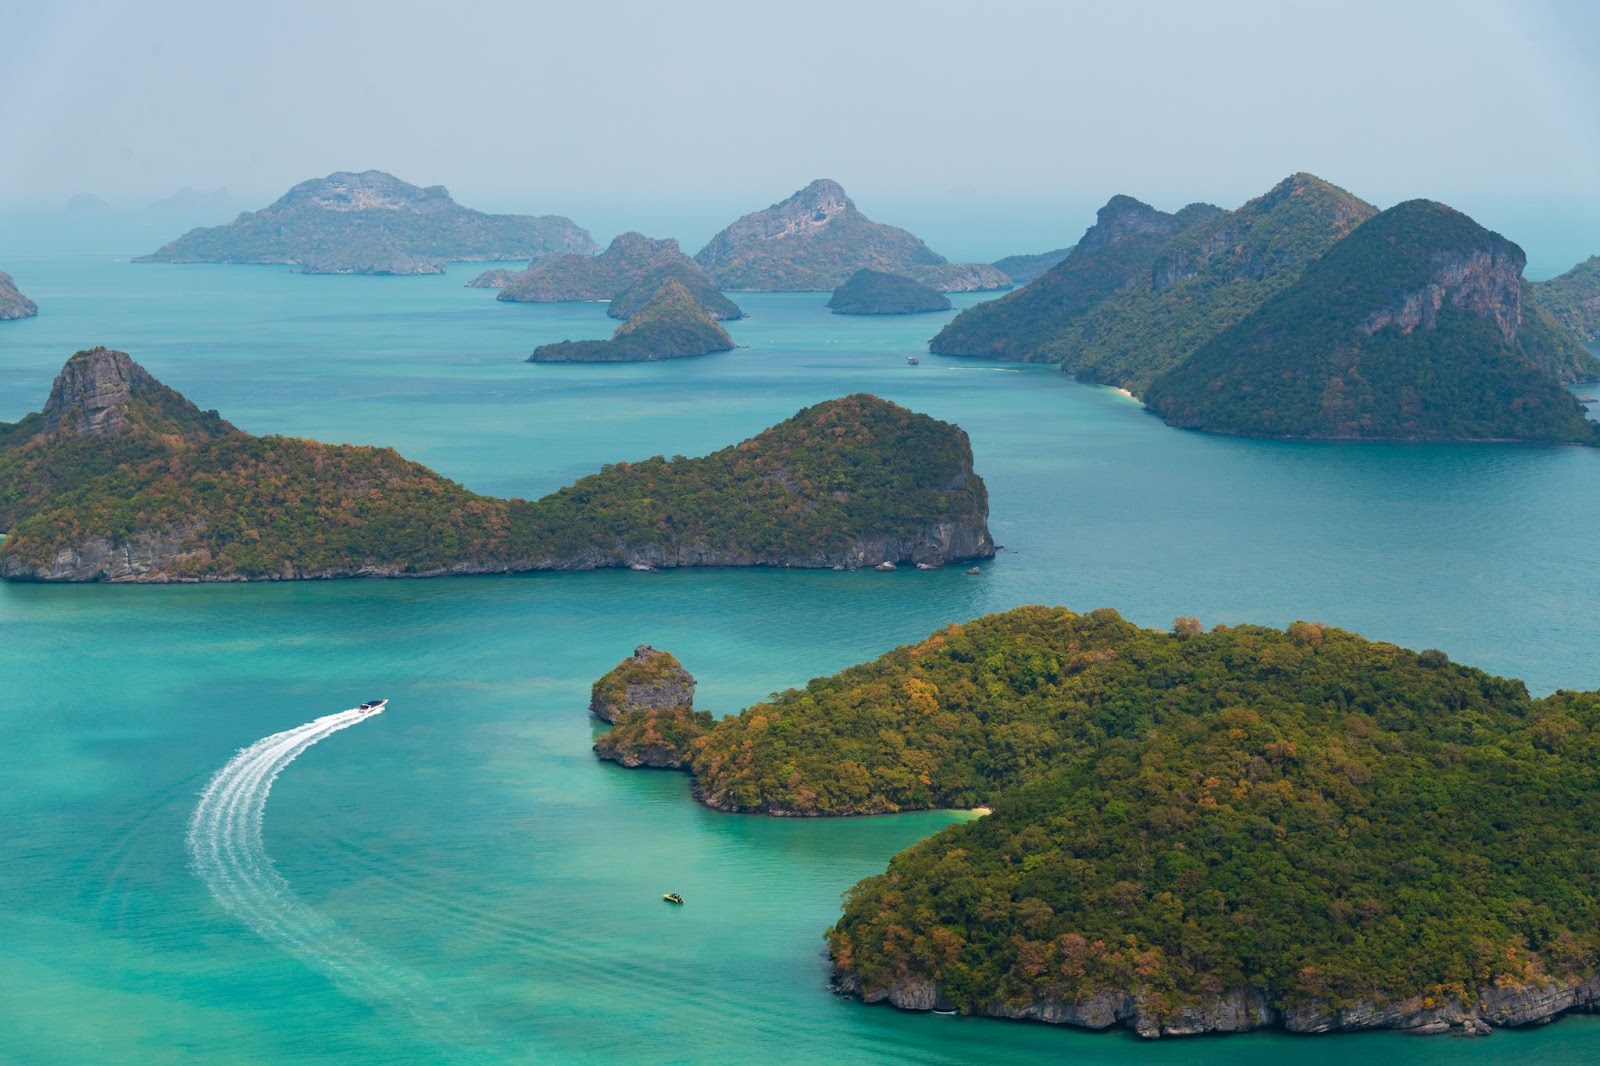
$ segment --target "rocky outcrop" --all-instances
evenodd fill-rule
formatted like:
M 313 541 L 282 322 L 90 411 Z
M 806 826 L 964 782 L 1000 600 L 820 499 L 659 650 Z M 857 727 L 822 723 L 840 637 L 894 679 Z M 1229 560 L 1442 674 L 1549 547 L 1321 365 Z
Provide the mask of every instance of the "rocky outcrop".
M 37 304 L 18 290 L 12 277 L 8 273 L 0 272 L 0 321 L 20 319 L 37 315 Z
M 863 269 L 833 291 L 827 305 L 834 314 L 853 315 L 896 315 L 944 311 L 950 309 L 951 302 L 939 292 L 907 276 Z
M 643 362 L 702 355 L 731 350 L 735 347 L 733 339 L 691 292 L 674 279 L 663 281 L 652 299 L 618 326 L 610 340 L 565 341 L 537 347 L 527 362 Z
M 416 274 L 442 272 L 444 262 L 531 259 L 567 252 L 591 254 L 596 246 L 587 232 L 562 216 L 490 215 L 459 206 L 442 186 L 416 187 L 379 170 L 340 172 L 299 184 L 270 206 L 256 212 L 245 212 L 228 225 L 196 229 L 137 261 L 183 263 L 201 262 L 289 264 L 309 273 Z
M 1140 994 L 1108 990 L 1073 1001 L 1039 1001 L 987 1004 L 974 1013 L 990 1017 L 1033 1021 L 1096 1030 L 1122 1026 L 1147 1039 L 1277 1029 L 1305 1035 L 1387 1029 L 1419 1035 L 1443 1034 L 1486 1035 L 1498 1028 L 1520 1028 L 1543 1024 L 1569 1012 L 1592 1012 L 1600 1008 L 1600 977 L 1586 980 L 1495 987 L 1459 997 L 1414 997 L 1388 1002 L 1362 1002 L 1336 1008 L 1317 1002 L 1289 1007 L 1275 1006 L 1259 988 L 1232 989 L 1205 1003 L 1170 1007 L 1158 1005 Z M 835 993 L 915 1011 L 952 1010 L 957 1006 L 943 995 L 937 983 L 911 981 L 864 993 L 857 975 L 839 971 L 831 984 Z
M 1358 328 L 1368 336 L 1393 325 L 1403 335 L 1419 328 L 1430 330 L 1436 328 L 1440 311 L 1447 303 L 1491 324 L 1508 347 L 1515 342 L 1522 317 L 1521 294 L 1521 273 L 1526 263 L 1520 248 L 1509 244 L 1492 249 L 1436 255 L 1433 275 L 1422 287 L 1401 294 L 1387 306 L 1372 311 Z
M 819 178 L 780 203 L 742 217 L 716 235 L 694 258 L 719 288 L 740 291 L 831 291 L 861 268 L 906 274 L 938 288 L 949 287 L 951 291 L 1003 287 L 1010 281 L 987 264 L 951 264 L 906 230 L 871 221 L 860 212 L 837 182 Z
M 56 378 L 43 409 L 40 431 L 50 436 L 66 430 L 79 435 L 120 436 L 136 429 L 172 432 L 173 420 L 205 425 L 206 436 L 232 427 L 215 419 L 215 412 L 205 413 L 180 394 L 162 384 L 123 352 L 100 347 L 74 354 Z
M 647 644 L 636 646 L 631 657 L 624 660 L 592 685 L 589 709 L 597 717 L 609 723 L 615 723 L 620 715 L 628 711 L 692 708 L 696 681 L 672 653 L 658 650 Z

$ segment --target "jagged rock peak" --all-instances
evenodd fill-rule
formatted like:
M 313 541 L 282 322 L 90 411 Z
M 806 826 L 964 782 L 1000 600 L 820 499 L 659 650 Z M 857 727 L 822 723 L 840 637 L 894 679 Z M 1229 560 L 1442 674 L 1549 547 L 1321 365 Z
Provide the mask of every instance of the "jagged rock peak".
M 1086 251 L 1115 244 L 1131 236 L 1144 233 L 1176 233 L 1180 227 L 1174 217 L 1128 195 L 1118 194 L 1110 199 L 1097 213 L 1097 222 L 1087 230 L 1077 246 Z
M 123 352 L 102 347 L 77 352 L 69 359 L 56 379 L 43 410 L 45 432 L 55 432 L 64 425 L 79 434 L 119 435 L 131 429 L 130 402 L 136 387 L 164 388 L 152 375 Z

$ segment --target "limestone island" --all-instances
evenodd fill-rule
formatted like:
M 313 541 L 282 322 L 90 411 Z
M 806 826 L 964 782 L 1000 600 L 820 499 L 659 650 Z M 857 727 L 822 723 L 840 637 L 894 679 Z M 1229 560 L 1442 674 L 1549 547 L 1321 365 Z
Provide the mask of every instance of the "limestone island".
M 950 827 L 893 857 L 886 872 L 855 885 L 828 937 L 836 991 L 875 1003 L 1103 1029 L 1122 1025 L 1147 1038 L 1278 1028 L 1305 1034 L 1383 1028 L 1419 1033 L 1485 1033 L 1600 1007 L 1600 901 L 1592 857 L 1600 847 L 1592 800 L 1600 767 L 1600 692 L 1563 692 L 1533 700 L 1522 683 L 1456 664 L 1441 650 L 1416 652 L 1316 623 L 1205 628 L 1180 617 L 1169 632 L 1141 629 L 1107 608 L 1090 613 L 1031 605 L 955 626 L 707 725 L 667 710 L 624 713 L 596 749 L 626 765 L 648 745 L 652 766 L 679 763 L 694 776 L 694 797 L 714 809 L 804 817 L 988 806 L 990 815 Z
M 936 290 L 906 276 L 863 268 L 834 290 L 827 305 L 834 314 L 853 315 L 896 315 L 944 311 L 952 308 L 949 299 Z
M 1543 293 L 1522 279 L 1522 250 L 1451 209 L 1418 201 L 1384 211 L 1313 175 L 1299 172 L 1232 212 L 1196 203 L 1171 216 L 1126 196 L 1114 197 L 1068 256 L 1025 288 L 959 313 L 929 344 L 933 353 L 1055 364 L 1079 380 L 1122 388 L 1175 426 L 1240 435 L 1335 439 L 1593 441 L 1594 435 L 1564 385 L 1600 377 L 1600 362 L 1542 305 Z
M 863 393 L 819 403 L 737 445 L 701 457 L 619 462 L 536 501 L 480 496 L 389 449 L 247 434 L 165 386 L 123 353 L 99 347 L 70 357 L 42 409 L 0 429 L 0 578 L 62 582 L 206 582 L 696 566 L 871 567 L 883 561 L 935 565 L 994 556 L 984 481 L 973 471 L 970 441 L 961 429 Z
M 506 275 L 501 271 L 488 271 L 470 284 L 501 289 L 497 299 L 510 302 L 612 301 L 608 314 L 624 320 L 653 297 L 669 277 L 693 294 L 714 318 L 724 320 L 743 318 L 743 311 L 716 288 L 694 261 L 682 253 L 675 239 L 656 240 L 633 231 L 616 237 L 600 255 L 569 254 L 550 257 L 532 264 L 526 271 Z
M 871 221 L 861 213 L 836 181 L 818 179 L 780 203 L 742 217 L 719 233 L 694 258 L 719 289 L 743 291 L 832 291 L 862 267 L 903 274 L 941 291 L 995 290 L 1011 287 L 1010 279 L 988 264 L 952 264 L 905 230 Z
M 301 272 L 400 275 L 442 273 L 446 262 L 531 259 L 562 253 L 591 254 L 596 248 L 588 232 L 562 216 L 489 215 L 457 205 L 443 186 L 417 187 L 379 170 L 337 173 L 297 185 L 261 211 L 241 213 L 231 224 L 194 230 L 135 262 L 289 264 Z
M 672 654 L 641 644 L 630 657 L 596 681 L 591 690 L 590 712 L 601 720 L 613 724 L 626 717 L 649 714 L 648 721 L 641 720 L 641 728 L 631 732 L 627 751 L 612 753 L 607 746 L 611 733 L 602 734 L 594 749 L 628 767 L 682 768 L 688 741 L 713 723 L 710 713 L 693 711 L 695 680 Z
M 15 320 L 33 316 L 39 311 L 35 302 L 19 291 L 11 275 L 0 271 L 0 321 Z
M 732 350 L 736 346 L 732 338 L 695 297 L 677 281 L 669 278 L 662 283 L 653 297 L 618 327 L 610 340 L 563 341 L 537 347 L 527 362 L 634 362 L 663 360 Z
M 1534 283 L 1537 301 L 1561 324 L 1584 341 L 1591 343 L 1600 342 L 1600 256 L 1592 256 L 1563 275 L 1545 281 Z

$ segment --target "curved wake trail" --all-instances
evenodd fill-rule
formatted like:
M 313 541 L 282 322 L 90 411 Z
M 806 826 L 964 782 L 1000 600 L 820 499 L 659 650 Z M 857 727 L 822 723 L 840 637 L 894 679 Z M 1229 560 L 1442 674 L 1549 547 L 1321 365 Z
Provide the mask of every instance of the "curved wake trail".
M 267 798 L 278 775 L 308 748 L 372 715 L 352 708 L 264 738 L 240 751 L 210 779 L 189 822 L 187 840 L 193 866 L 219 904 L 262 938 L 281 947 L 334 982 L 344 992 L 373 1005 L 395 1007 L 413 1016 L 433 1037 L 454 1044 L 477 1044 L 484 1035 L 480 1029 L 429 993 L 424 978 L 391 961 L 299 900 L 275 868 L 262 843 L 262 824 Z

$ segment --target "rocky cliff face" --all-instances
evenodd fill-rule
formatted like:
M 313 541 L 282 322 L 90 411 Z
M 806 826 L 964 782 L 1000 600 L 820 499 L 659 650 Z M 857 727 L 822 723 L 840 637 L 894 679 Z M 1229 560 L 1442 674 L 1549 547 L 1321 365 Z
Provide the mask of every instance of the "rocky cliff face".
M 985 264 L 951 264 L 906 230 L 871 221 L 857 209 L 838 182 L 820 178 L 778 204 L 742 217 L 715 236 L 694 258 L 720 288 L 747 291 L 831 291 L 858 269 L 867 268 L 916 276 L 921 269 L 930 271 L 923 281 L 938 288 L 948 285 L 953 291 L 1010 284 L 1001 273 Z
M 55 380 L 42 412 L 41 432 L 52 435 L 64 430 L 83 435 L 118 436 L 138 429 L 173 432 L 172 421 L 189 421 L 209 435 L 232 428 L 201 410 L 177 392 L 163 385 L 123 352 L 101 347 L 77 353 L 69 359 Z
M 12 277 L 4 272 L 0 272 L 0 321 L 19 319 L 32 316 L 37 314 L 37 305 L 18 290 Z
M 614 724 L 621 714 L 633 711 L 692 708 L 696 681 L 672 653 L 657 650 L 647 643 L 636 647 L 632 655 L 595 682 L 591 690 L 590 712 L 603 721 Z
M 1449 304 L 1493 325 L 1503 343 L 1509 346 L 1515 343 L 1522 318 L 1521 274 L 1526 262 L 1520 247 L 1508 244 L 1491 250 L 1444 251 L 1435 256 L 1433 274 L 1422 287 L 1402 293 L 1386 306 L 1373 310 L 1358 328 L 1368 336 L 1393 325 L 1404 335 L 1420 328 L 1431 331 L 1437 326 L 1440 309 Z
M 1444 1034 L 1487 1035 L 1496 1028 L 1519 1028 L 1546 1023 L 1568 1012 L 1593 1012 L 1600 1008 L 1600 977 L 1582 981 L 1502 986 L 1444 1001 L 1416 997 L 1392 1002 L 1361 1002 L 1335 1009 L 1317 1002 L 1286 1008 L 1275 1007 L 1260 989 L 1244 988 L 1221 993 L 1207 1003 L 1172 1008 L 1160 1006 L 1144 996 L 1111 990 L 1071 1002 L 990 1003 L 976 1013 L 990 1017 L 1025 1020 L 1099 1030 L 1121 1025 L 1147 1039 L 1272 1029 L 1309 1034 L 1385 1029 L 1420 1035 Z M 847 972 L 836 972 L 832 988 L 838 994 L 915 1011 L 955 1009 L 936 983 L 913 982 L 863 994 L 859 978 Z

